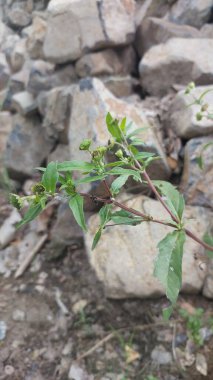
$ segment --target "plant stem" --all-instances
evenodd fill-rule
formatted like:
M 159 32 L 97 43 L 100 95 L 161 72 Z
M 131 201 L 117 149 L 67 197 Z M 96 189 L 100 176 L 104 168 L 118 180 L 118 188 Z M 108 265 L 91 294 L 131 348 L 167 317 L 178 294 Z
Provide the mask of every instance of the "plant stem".
M 197 237 L 189 230 L 185 228 L 184 230 L 187 236 L 188 235 L 190 237 L 205 248 L 205 249 L 209 250 L 213 252 L 213 246 L 211 246 L 208 244 L 204 242 Z

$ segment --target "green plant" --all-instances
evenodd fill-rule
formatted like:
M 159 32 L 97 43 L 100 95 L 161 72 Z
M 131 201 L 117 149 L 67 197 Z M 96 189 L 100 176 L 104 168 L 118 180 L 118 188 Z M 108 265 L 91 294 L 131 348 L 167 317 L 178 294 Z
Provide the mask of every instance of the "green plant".
M 101 146 L 93 149 L 91 140 L 84 140 L 80 146 L 80 150 L 88 151 L 89 161 L 66 161 L 61 163 L 55 162 L 49 163 L 47 167 L 38 168 L 43 174 L 40 182 L 33 186 L 31 196 L 20 197 L 15 194 L 11 194 L 11 203 L 20 210 L 27 200 L 30 206 L 17 226 L 20 227 L 34 219 L 45 207 L 48 201 L 59 196 L 67 200 L 76 221 L 83 230 L 87 230 L 83 209 L 84 199 L 89 198 L 101 206 L 99 213 L 100 219 L 100 224 L 94 237 L 92 248 L 94 250 L 102 234 L 109 225 L 128 225 L 135 226 L 145 222 L 162 224 L 170 227 L 173 231 L 167 234 L 158 244 L 159 253 L 155 261 L 154 274 L 164 286 L 167 296 L 171 303 L 164 313 L 165 317 L 169 317 L 175 304 L 181 287 L 182 277 L 182 264 L 183 248 L 186 237 L 190 237 L 210 252 L 213 252 L 213 247 L 200 239 L 188 229 L 184 225 L 183 215 L 185 204 L 183 196 L 168 182 L 156 180 L 152 181 L 147 172 L 147 167 L 157 158 L 154 153 L 144 151 L 144 143 L 139 138 L 141 129 L 134 129 L 132 124 L 128 124 L 125 117 L 120 121 L 108 113 L 106 117 L 106 123 L 108 131 L 111 136 L 107 146 Z M 117 196 L 124 185 L 130 177 L 139 183 L 142 183 L 149 187 L 168 214 L 168 220 L 157 219 L 140 211 L 128 207 L 117 200 Z M 98 181 L 104 185 L 106 192 L 105 196 L 92 195 L 79 190 L 79 185 L 93 182 Z M 108 164 L 107 157 L 108 152 L 113 152 L 116 158 L 114 162 Z M 72 174 L 78 170 L 82 175 L 80 179 L 75 180 Z M 116 177 L 110 186 L 107 180 L 111 176 Z
M 203 320 L 204 310 L 201 308 L 196 308 L 194 314 L 190 314 L 187 310 L 183 309 L 180 309 L 179 312 L 180 315 L 186 322 L 187 331 L 189 336 L 194 342 L 197 346 L 202 346 L 204 342 L 204 340 L 200 332 L 200 331 L 203 326 Z

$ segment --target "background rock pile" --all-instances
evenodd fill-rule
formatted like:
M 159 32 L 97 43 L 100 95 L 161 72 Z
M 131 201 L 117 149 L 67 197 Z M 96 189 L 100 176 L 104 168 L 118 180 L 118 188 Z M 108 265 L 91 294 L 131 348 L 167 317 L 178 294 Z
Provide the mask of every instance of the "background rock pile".
M 151 167 L 152 178 L 172 180 L 183 190 L 187 204 L 187 214 L 191 229 L 201 236 L 212 228 L 212 217 L 213 197 L 212 192 L 213 152 L 211 147 L 204 154 L 205 165 L 202 172 L 197 165 L 196 158 L 203 144 L 213 138 L 213 121 L 196 120 L 197 107 L 186 107 L 191 98 L 184 95 L 184 88 L 191 80 L 197 84 L 196 96 L 213 87 L 213 20 L 212 16 L 213 0 L 163 0 L 159 1 L 149 0 L 50 0 L 27 0 L 23 1 L 3 0 L 0 6 L 0 100 L 1 104 L 0 121 L 0 159 L 1 187 L 5 185 L 5 169 L 18 190 L 27 194 L 36 176 L 32 169 L 53 160 L 85 159 L 83 154 L 77 149 L 82 138 L 92 138 L 97 145 L 104 144 L 107 139 L 105 116 L 108 111 L 119 117 L 126 116 L 139 127 L 149 126 L 142 135 L 147 148 L 157 153 L 162 158 Z M 132 227 L 117 227 L 107 233 L 94 254 L 90 253 L 91 239 L 90 232 L 85 238 L 88 254 L 99 278 L 104 282 L 107 294 L 116 298 L 130 296 L 144 297 L 163 293 L 151 275 L 153 258 L 156 254 L 156 243 L 166 234 L 166 229 L 155 225 Z M 47 257 L 58 257 L 70 244 L 77 247 L 83 244 L 83 238 L 64 204 L 57 209 L 56 220 L 51 223 L 50 240 L 46 245 Z M 201 271 L 193 257 L 194 253 L 203 253 L 201 248 L 192 242 L 187 242 L 184 263 L 184 290 L 197 293 L 202 289 L 206 296 L 213 298 L 212 281 L 212 268 Z M 0 272 L 8 274 L 17 268 L 11 268 L 8 257 L 17 258 L 17 265 L 25 253 L 19 241 L 11 247 L 7 245 L 16 237 L 12 226 L 8 239 L 1 241 Z M 47 229 L 55 208 L 51 204 L 42 221 L 32 224 L 26 237 L 33 245 Z M 157 203 L 141 194 L 131 202 L 155 215 L 163 212 Z M 213 106 L 213 91 L 206 95 L 206 101 Z M 92 233 L 97 222 L 97 216 L 89 220 Z M 18 214 L 12 215 L 8 207 L 8 218 L 19 218 Z M 92 205 L 86 204 L 87 211 L 92 211 Z

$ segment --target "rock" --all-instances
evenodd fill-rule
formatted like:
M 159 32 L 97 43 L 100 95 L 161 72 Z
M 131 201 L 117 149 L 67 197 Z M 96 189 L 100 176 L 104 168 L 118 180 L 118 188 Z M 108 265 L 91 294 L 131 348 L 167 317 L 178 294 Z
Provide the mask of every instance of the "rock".
M 212 275 L 208 275 L 205 280 L 204 285 L 202 292 L 203 296 L 204 296 L 209 299 L 213 299 L 213 277 Z
M 133 49 L 127 48 L 123 50 L 120 54 L 116 51 L 111 49 L 107 49 L 103 51 L 92 53 L 87 54 L 80 58 L 76 63 L 75 68 L 78 76 L 81 77 L 92 76 L 111 75 L 122 74 L 126 74 L 134 70 L 135 56 Z M 128 53 L 131 53 L 131 57 L 129 57 L 129 61 L 124 59 L 130 55 Z M 128 52 L 125 54 L 125 50 Z M 129 62 L 131 58 L 133 59 Z
M 0 341 L 3 341 L 5 339 L 7 330 L 7 326 L 5 322 L 6 321 L 0 320 Z
M 7 55 L 7 59 L 9 63 L 11 70 L 14 73 L 20 71 L 22 68 L 26 59 L 27 59 L 26 44 L 26 39 L 21 39 L 20 41 L 16 41 L 18 42 L 14 45 L 13 49 L 8 50 L 6 54 Z
M 133 40 L 135 31 L 134 18 L 134 0 L 123 1 L 119 0 L 101 0 L 103 1 L 91 0 L 86 1 L 79 0 L 75 1 L 65 0 L 58 2 L 58 0 L 51 0 L 48 6 L 48 10 L 50 14 L 47 24 L 47 32 L 45 37 L 43 49 L 45 58 L 55 63 L 64 63 L 68 61 L 74 61 L 82 56 L 84 52 L 112 46 L 130 44 Z
M 72 310 L 74 314 L 79 314 L 77 313 L 83 312 L 81 311 L 85 309 L 84 308 L 88 305 L 88 301 L 84 299 L 82 299 L 80 300 L 73 304 L 75 305 L 72 306 Z
M 204 86 L 196 87 L 192 92 L 192 94 L 186 95 L 183 90 L 178 93 L 171 103 L 166 120 L 166 125 L 174 130 L 177 136 L 187 139 L 199 136 L 209 135 L 209 134 L 213 133 L 213 120 L 209 120 L 205 117 L 202 118 L 202 120 L 197 120 L 196 115 L 199 111 L 200 113 L 201 106 L 195 104 L 192 106 L 188 107 L 188 105 L 195 101 L 193 97 L 199 98 L 204 92 L 209 90 L 213 90 L 213 85 L 211 86 Z M 211 106 L 213 103 L 213 91 L 206 93 L 203 101 Z
M 48 163 L 52 161 L 59 161 L 57 162 L 69 161 L 70 159 L 70 153 L 69 146 L 64 144 L 58 144 L 55 150 L 51 152 L 49 156 L 48 157 Z
M 185 24 L 193 26 L 199 28 L 209 21 L 210 21 L 213 3 L 212 4 L 212 0 L 187 0 L 189 1 L 183 0 L 177 0 L 172 7 L 167 16 L 170 21 L 180 24 Z
M 14 245 L 12 245 L 0 251 L 0 274 L 3 274 L 6 278 L 10 276 L 12 271 L 16 270 L 16 269 L 18 265 L 18 261 L 19 253 L 17 247 Z
M 10 71 L 4 54 L 2 53 L 0 53 L 0 91 L 7 87 L 9 84 Z
M 200 33 L 203 38 L 213 38 L 213 24 L 206 24 L 201 28 Z
M 202 152 L 203 147 L 212 140 L 212 145 L 213 143 L 213 135 L 208 137 L 202 138 L 195 138 L 190 140 L 185 146 L 184 167 L 181 185 L 187 203 L 191 205 L 196 205 L 213 208 L 212 180 L 213 176 L 213 145 L 210 146 Z M 202 171 L 198 166 L 197 159 L 202 153 L 203 167 Z
M 0 172 L 2 171 L 3 167 L 3 159 L 4 153 L 6 146 L 8 137 L 11 132 L 12 128 L 12 118 L 10 113 L 5 111 L 4 112 L 0 112 Z
M 41 125 L 39 118 L 35 117 L 32 119 L 28 118 L 24 118 L 19 115 L 14 117 L 14 128 L 9 136 L 6 150 L 5 155 L 5 166 L 10 174 L 11 178 L 16 178 L 19 180 L 25 179 L 33 176 L 33 170 L 40 165 L 48 155 L 52 149 L 54 145 L 54 140 L 48 139 L 45 133 L 45 129 Z
M 138 53 L 140 57 L 151 47 L 158 44 L 165 43 L 169 39 L 173 37 L 184 38 L 200 38 L 201 36 L 200 32 L 197 29 L 187 25 L 178 25 L 159 18 L 150 17 L 144 20 L 139 26 L 137 30 L 136 39 L 136 46 Z
M 160 365 L 166 365 L 171 364 L 172 360 L 172 356 L 170 352 L 166 351 L 165 347 L 161 345 L 157 346 L 156 346 L 151 353 L 151 358 L 154 363 Z
M 143 298 L 157 296 L 165 294 L 159 282 L 153 275 L 154 260 L 157 254 L 157 245 L 171 229 L 165 226 L 152 223 L 143 223 L 137 226 L 116 226 L 112 228 L 106 229 L 95 250 L 91 251 L 92 242 L 99 222 L 99 216 L 92 216 L 88 221 L 89 231 L 85 236 L 85 243 L 89 260 L 99 279 L 103 282 L 105 290 L 106 296 L 117 299 L 121 298 L 138 297 Z M 183 274 L 182 291 L 189 293 L 199 293 L 203 286 L 205 275 L 205 271 L 200 271 L 195 262 L 194 255 L 198 250 L 202 251 L 201 247 L 191 239 L 187 238 L 184 248 L 183 265 Z M 211 212 L 204 208 L 187 206 L 185 214 L 186 220 L 189 220 L 189 226 L 192 231 L 202 238 L 203 234 L 212 226 L 212 216 Z M 162 219 L 168 218 L 167 214 L 162 207 L 160 203 L 156 201 L 143 196 L 140 196 L 125 203 L 129 207 L 142 211 L 149 215 L 153 215 L 157 218 Z
M 43 126 L 46 130 L 48 136 L 53 137 L 60 140 L 60 142 L 64 143 L 68 143 L 68 134 L 69 120 L 71 99 L 72 87 L 58 87 L 53 89 L 49 92 L 45 94 L 38 97 L 38 104 L 39 110 L 43 118 Z
M 139 86 L 139 82 L 137 79 L 130 76 L 121 76 L 115 75 L 117 76 L 111 76 L 101 77 L 100 79 L 109 91 L 115 96 L 119 98 L 122 97 L 127 97 L 133 94 L 136 87 Z
M 33 18 L 33 22 L 31 27 L 28 36 L 26 44 L 27 50 L 29 54 L 32 59 L 43 59 L 43 44 L 46 32 L 46 21 L 41 17 L 37 16 Z
M 189 39 L 177 38 L 171 38 L 164 44 L 160 44 L 149 49 L 145 54 L 140 62 L 139 69 L 141 79 L 141 83 L 145 91 L 152 95 L 163 96 L 169 91 L 174 84 L 185 85 L 192 81 L 196 82 L 196 84 L 203 85 L 213 83 L 213 67 L 211 64 L 212 59 L 213 39 L 191 39 L 189 44 Z
M 76 74 L 73 65 L 70 64 L 55 70 L 55 66 L 53 64 L 40 60 L 38 60 L 33 62 L 31 69 L 27 86 L 27 90 L 33 94 L 33 95 L 37 96 L 43 91 L 47 91 L 53 88 L 65 85 L 70 84 L 76 80 Z
M 87 152 L 79 151 L 78 148 L 82 140 L 86 138 L 91 138 L 94 142 L 94 146 L 105 145 L 109 137 L 105 122 L 105 118 L 108 111 L 109 111 L 115 116 L 119 118 L 127 117 L 127 120 L 133 122 L 133 128 L 149 124 L 143 110 L 141 108 L 116 98 L 108 91 L 100 80 L 95 78 L 93 79 L 82 79 L 77 86 L 73 87 L 71 99 L 71 109 L 69 129 L 69 137 L 70 153 L 71 159 L 88 160 Z M 168 178 L 170 173 L 167 164 L 164 152 L 158 140 L 155 126 L 152 128 L 147 128 L 141 133 L 140 137 L 146 145 L 146 148 L 157 153 L 162 159 L 154 161 L 153 168 L 153 172 L 157 173 L 159 178 Z M 77 129 L 79 133 L 75 133 Z
M 8 17 L 8 22 L 10 26 L 16 29 L 17 28 L 21 28 L 25 27 L 30 24 L 31 20 L 31 16 L 29 13 L 22 9 L 17 6 L 10 10 L 9 11 L 7 15 Z
M 46 246 L 45 250 L 47 251 L 47 258 L 50 260 L 55 259 L 61 256 L 65 251 L 68 246 L 71 249 L 77 249 L 82 248 L 83 244 L 83 234 L 81 228 L 77 224 L 67 203 L 61 203 L 57 211 L 56 220 L 53 225 L 51 230 L 50 239 L 50 243 Z
M 33 112 L 37 109 L 37 105 L 36 101 L 30 93 L 26 91 L 23 91 L 12 96 L 12 108 L 22 115 L 24 116 L 29 114 Z
M 0 20 L 0 47 L 2 47 L 3 43 L 4 45 L 5 40 L 12 31 Z
M 3 248 L 7 246 L 14 238 L 17 230 L 16 229 L 15 224 L 19 222 L 21 220 L 21 216 L 17 210 L 17 209 L 14 208 L 11 213 L 9 217 L 5 219 L 4 223 L 3 224 L 0 228 L 0 248 Z
M 24 64 L 21 70 L 18 72 L 10 76 L 10 88 L 11 96 L 16 93 L 19 92 L 25 91 L 26 88 L 28 83 L 31 70 L 32 66 L 32 62 L 27 60 Z
M 78 363 L 73 363 L 70 368 L 69 372 L 68 377 L 69 380 L 93 380 L 94 378 L 93 376 L 89 376 L 83 368 L 82 370 L 82 366 L 81 368 Z
M 163 18 L 169 10 L 171 1 L 163 0 L 158 0 L 156 3 L 156 0 L 143 0 L 141 5 L 141 1 L 136 4 L 135 20 L 137 26 L 141 25 L 144 20 L 149 17 L 152 17 Z
M 15 309 L 13 313 L 12 318 L 14 321 L 18 321 L 21 322 L 25 320 L 26 314 L 23 310 Z

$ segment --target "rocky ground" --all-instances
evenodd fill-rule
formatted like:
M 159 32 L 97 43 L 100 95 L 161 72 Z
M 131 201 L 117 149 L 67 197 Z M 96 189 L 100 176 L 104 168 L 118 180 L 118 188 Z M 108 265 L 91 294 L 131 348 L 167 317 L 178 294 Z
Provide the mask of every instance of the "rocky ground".
M 21 214 L 8 204 L 7 193 L 14 192 L 27 195 L 39 176 L 33 169 L 54 160 L 87 159 L 78 148 L 82 138 L 91 138 L 96 146 L 105 144 L 108 138 L 104 118 L 108 111 L 118 118 L 126 117 L 137 127 L 146 127 L 140 136 L 148 150 L 154 152 L 160 157 L 149 170 L 152 178 L 172 181 L 182 190 L 187 204 L 186 213 L 191 229 L 200 237 L 212 231 L 212 206 L 213 145 L 203 152 L 204 168 L 200 169 L 196 161 L 204 146 L 213 139 L 213 120 L 205 118 L 206 112 L 213 115 L 213 47 L 212 0 L 136 0 L 33 0 L 1 0 L 0 5 L 0 205 L 0 374 L 0 379 L 29 380 L 115 380 L 139 379 L 143 380 L 211 379 L 213 371 L 211 362 L 212 332 L 213 266 L 203 255 L 203 250 L 194 243 L 188 241 L 185 248 L 183 266 L 183 294 L 178 304 L 189 313 L 183 317 L 177 309 L 169 325 L 162 322 L 162 308 L 166 303 L 162 289 L 152 275 L 157 243 L 167 231 L 164 227 L 143 225 L 133 227 L 117 227 L 104 235 L 95 252 L 91 253 L 91 241 L 97 222 L 97 206 L 89 201 L 85 206 L 90 233 L 84 236 L 76 225 L 67 205 L 52 201 L 40 217 L 18 232 L 13 225 L 21 219 Z M 130 205 L 162 217 L 162 210 L 150 193 L 130 182 L 122 196 Z M 203 117 L 197 116 L 201 105 L 187 106 L 205 92 Z M 184 93 L 186 85 L 193 81 L 197 86 L 189 96 Z M 100 191 L 99 186 L 95 185 L 84 190 L 92 193 Z M 199 313 L 198 307 L 203 307 L 204 312 Z

